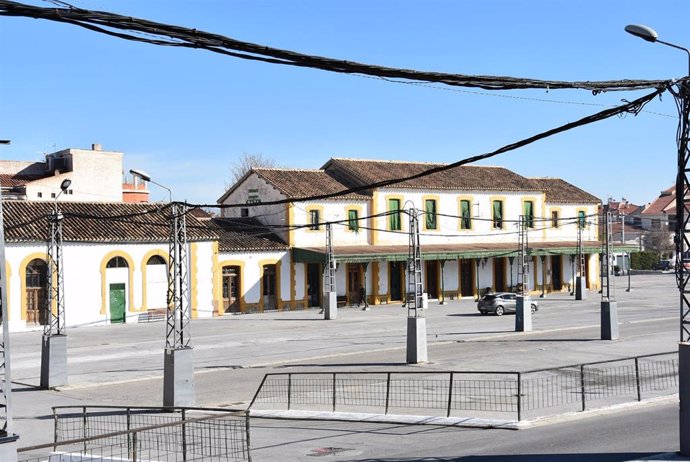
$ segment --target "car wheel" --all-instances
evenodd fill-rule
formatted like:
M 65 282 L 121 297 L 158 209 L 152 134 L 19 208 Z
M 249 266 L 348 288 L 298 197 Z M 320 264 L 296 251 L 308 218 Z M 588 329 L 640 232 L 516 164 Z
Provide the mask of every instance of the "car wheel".
M 533 304 L 531 306 L 531 313 L 534 314 L 537 310 L 537 306 Z
M 497 306 L 495 310 L 495 314 L 498 316 L 502 316 L 504 314 L 504 310 L 503 306 Z

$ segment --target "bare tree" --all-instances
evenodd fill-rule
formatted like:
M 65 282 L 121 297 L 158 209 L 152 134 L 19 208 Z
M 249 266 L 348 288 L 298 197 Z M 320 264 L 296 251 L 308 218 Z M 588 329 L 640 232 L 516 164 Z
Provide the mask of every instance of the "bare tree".
M 656 229 L 652 230 L 649 230 L 643 234 L 643 239 L 645 250 L 656 251 L 663 255 L 672 255 L 674 250 L 674 246 L 671 232 L 660 229 Z
M 267 158 L 259 153 L 249 153 L 245 152 L 230 166 L 231 178 L 231 184 L 225 186 L 227 187 L 231 186 L 241 179 L 251 168 L 258 167 L 270 168 L 277 167 L 278 163 L 273 159 Z

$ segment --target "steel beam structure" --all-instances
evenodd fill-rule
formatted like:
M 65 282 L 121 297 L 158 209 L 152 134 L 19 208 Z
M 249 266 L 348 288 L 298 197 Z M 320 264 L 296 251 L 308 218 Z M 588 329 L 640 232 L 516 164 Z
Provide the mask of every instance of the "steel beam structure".
M 49 320 L 44 326 L 44 336 L 64 335 L 66 330 L 65 325 L 64 284 L 62 240 L 63 235 L 62 230 L 63 214 L 55 210 L 49 217 L 49 238 L 47 252 L 48 265 L 47 284 L 47 295 L 45 303 L 45 309 L 48 316 Z
M 177 349 L 189 347 L 191 338 L 190 327 L 190 298 L 188 272 L 188 247 L 186 227 L 186 205 L 182 203 L 171 203 L 171 209 L 169 239 L 169 257 L 167 301 L 168 305 L 166 320 L 166 348 Z
M 417 209 L 413 208 L 408 211 L 409 219 L 409 240 L 407 266 L 407 293 L 406 304 L 408 311 L 408 317 L 415 318 L 424 316 L 423 305 L 422 265 L 419 228 Z
M 332 293 L 336 293 L 336 265 L 333 247 L 332 226 L 330 222 L 325 225 L 326 233 L 326 247 L 327 265 L 324 273 L 325 279 L 325 284 L 326 292 Z
M 677 144 L 678 148 L 677 161 L 676 196 L 676 227 L 675 234 L 676 256 L 676 272 L 680 294 L 680 342 L 690 342 L 690 288 L 687 284 L 690 280 L 690 229 L 688 229 L 690 217 L 690 200 L 687 196 L 690 188 L 690 180 L 688 180 L 690 152 L 689 146 L 690 130 L 690 75 L 670 90 L 675 99 L 679 114 L 679 123 L 677 135 Z
M 0 373 L 2 376 L 0 395 L 0 439 L 13 435 L 12 427 L 13 421 L 11 390 L 11 378 L 10 345 L 7 296 L 7 279 L 5 259 L 5 248 L 4 227 L 2 205 L 2 199 L 0 195 L 0 305 L 0 321 L 2 324 L 2 338 L 0 341 Z
M 615 283 L 612 285 L 611 272 L 611 263 L 612 253 L 611 249 L 612 239 L 612 221 L 611 212 L 607 211 L 604 216 L 605 222 L 605 233 L 601 259 L 602 286 L 601 291 L 602 297 L 601 295 L 602 301 L 615 300 Z
M 528 252 L 529 254 L 527 227 L 526 218 L 523 214 L 519 216 L 518 231 L 518 271 L 517 278 L 518 294 L 524 296 L 529 293 L 529 267 Z

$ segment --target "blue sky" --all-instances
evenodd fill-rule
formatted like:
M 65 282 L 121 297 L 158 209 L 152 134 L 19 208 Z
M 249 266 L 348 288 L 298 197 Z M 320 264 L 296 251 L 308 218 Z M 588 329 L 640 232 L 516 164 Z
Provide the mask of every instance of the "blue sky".
M 94 142 L 125 154 L 125 169 L 139 168 L 173 190 L 174 199 L 214 204 L 230 180 L 230 164 L 244 153 L 260 153 L 285 167 L 318 168 L 331 157 L 451 162 L 497 148 L 649 92 L 612 92 L 595 96 L 586 91 L 521 91 L 497 92 L 436 86 L 413 86 L 362 77 L 246 61 L 198 50 L 176 49 L 126 41 L 65 24 L 26 18 L 0 17 L 0 138 L 13 140 L 0 151 L 3 159 L 41 160 L 45 153 L 69 147 L 86 148 Z M 638 1 L 380 0 L 249 0 L 245 1 L 75 0 L 75 5 L 204 30 L 255 43 L 341 59 L 420 70 L 564 80 L 657 79 L 680 77 L 687 73 L 687 58 L 681 51 L 641 40 L 623 32 L 625 24 L 642 23 L 653 27 L 664 40 L 690 47 L 690 2 L 683 0 Z M 484 162 L 510 168 L 523 175 L 561 177 L 605 200 L 610 195 L 644 205 L 675 182 L 677 110 L 668 92 L 637 116 L 618 117 L 565 133 Z M 152 200 L 167 199 L 167 192 L 151 184 Z M 29 0 L 33 5 L 52 6 L 39 0 Z

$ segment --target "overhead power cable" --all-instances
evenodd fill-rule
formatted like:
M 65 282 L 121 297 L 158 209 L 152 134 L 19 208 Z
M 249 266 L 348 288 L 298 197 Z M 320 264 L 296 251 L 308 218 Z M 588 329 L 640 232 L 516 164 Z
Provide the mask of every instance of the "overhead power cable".
M 599 81 L 567 81 L 545 80 L 500 76 L 472 75 L 422 71 L 374 65 L 307 54 L 237 40 L 218 34 L 105 12 L 83 9 L 59 1 L 66 8 L 44 8 L 6 0 L 0 0 L 0 15 L 9 16 L 30 17 L 72 24 L 94 31 L 124 39 L 157 45 L 201 49 L 238 58 L 276 64 L 318 69 L 339 73 L 369 75 L 383 78 L 442 83 L 446 85 L 497 90 L 526 89 L 583 89 L 596 92 L 623 90 L 635 90 L 666 87 L 670 84 L 670 80 L 627 80 Z

